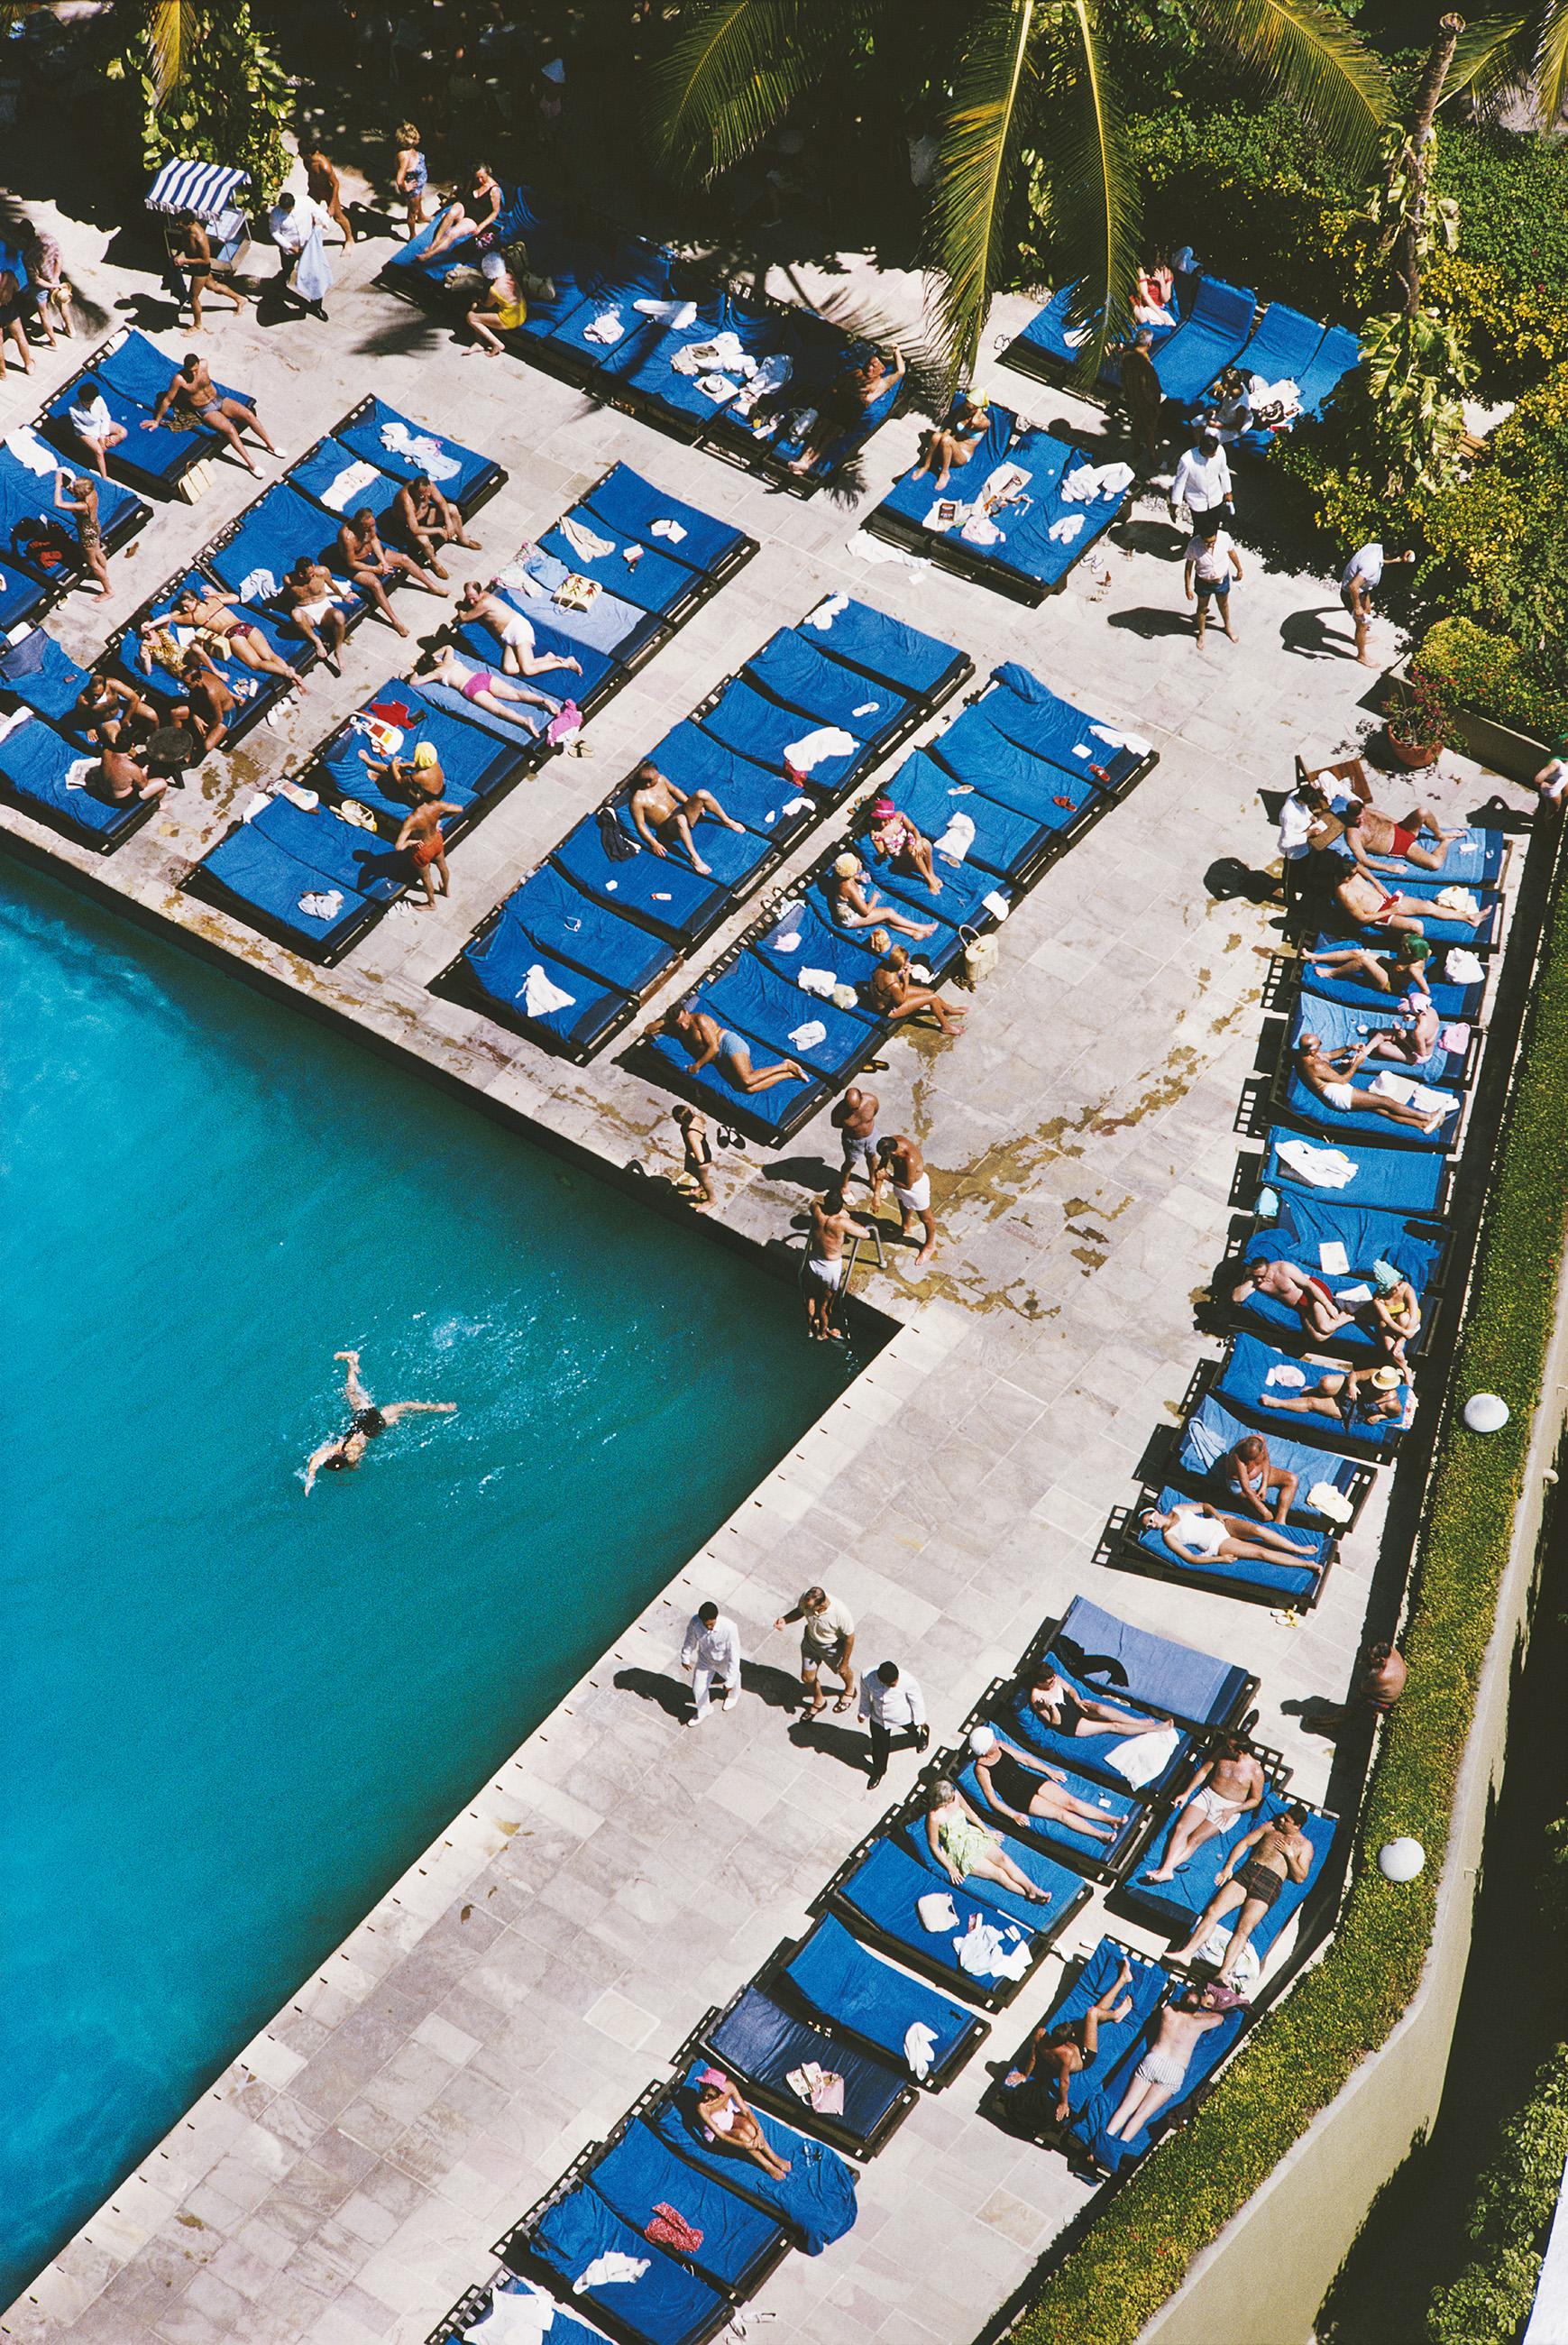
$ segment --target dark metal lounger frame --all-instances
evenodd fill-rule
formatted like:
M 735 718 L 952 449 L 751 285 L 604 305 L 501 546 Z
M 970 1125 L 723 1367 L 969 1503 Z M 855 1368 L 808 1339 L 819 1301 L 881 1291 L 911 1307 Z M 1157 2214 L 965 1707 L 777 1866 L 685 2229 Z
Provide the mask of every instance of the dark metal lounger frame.
M 773 1990 L 754 1978 L 741 1985 L 723 2006 L 713 2006 L 700 2019 L 674 2056 L 674 2065 L 683 2070 L 699 2056 L 737 2077 L 747 2097 L 796 2129 L 817 2136 L 840 2152 L 863 2162 L 877 2153 L 916 2105 L 919 2096 L 913 2083 L 901 2083 L 899 2091 L 870 2134 L 862 2138 L 832 2114 L 816 2110 L 784 2089 L 754 2078 L 713 2047 L 713 2035 L 752 1988 L 772 1995 Z M 896 2076 L 899 2073 L 884 2050 L 869 2051 L 855 2044 L 862 2057 L 876 2062 Z M 826 2038 L 850 2043 L 851 2038 L 814 2017 L 807 2023 Z

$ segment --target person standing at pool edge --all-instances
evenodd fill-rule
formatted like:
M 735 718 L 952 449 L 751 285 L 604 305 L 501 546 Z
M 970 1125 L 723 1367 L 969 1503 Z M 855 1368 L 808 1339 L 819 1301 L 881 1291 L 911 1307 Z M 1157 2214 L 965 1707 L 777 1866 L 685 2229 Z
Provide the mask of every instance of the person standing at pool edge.
M 455 1414 L 457 1404 L 444 1402 L 404 1401 L 376 1406 L 359 1377 L 359 1354 L 352 1349 L 336 1352 L 335 1358 L 345 1363 L 345 1396 L 353 1414 L 349 1430 L 319 1445 L 306 1464 L 304 1491 L 309 1496 L 319 1472 L 349 1470 L 359 1467 L 369 1440 L 383 1433 L 406 1415 L 420 1413 Z
M 721 1615 L 715 1604 L 704 1602 L 688 1622 L 680 1665 L 692 1672 L 694 1711 L 684 1722 L 689 1728 L 698 1726 L 709 1712 L 711 1690 L 716 1681 L 724 1711 L 733 1708 L 741 1693 L 739 1631 L 733 1621 Z

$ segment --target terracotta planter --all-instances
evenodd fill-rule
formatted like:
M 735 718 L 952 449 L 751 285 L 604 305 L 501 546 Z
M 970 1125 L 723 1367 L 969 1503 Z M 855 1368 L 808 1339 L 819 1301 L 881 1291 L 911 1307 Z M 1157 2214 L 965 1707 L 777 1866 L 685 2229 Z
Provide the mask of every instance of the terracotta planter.
M 1410 742 L 1401 737 L 1391 726 L 1385 726 L 1385 737 L 1389 750 L 1399 764 L 1408 769 L 1420 769 L 1433 765 L 1441 753 L 1441 744 L 1425 745 Z

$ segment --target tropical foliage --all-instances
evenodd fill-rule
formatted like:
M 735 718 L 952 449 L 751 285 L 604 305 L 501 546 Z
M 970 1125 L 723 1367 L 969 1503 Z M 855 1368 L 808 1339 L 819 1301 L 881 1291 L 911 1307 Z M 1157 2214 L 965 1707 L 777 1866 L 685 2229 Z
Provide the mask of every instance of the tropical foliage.
M 108 73 L 127 85 L 137 102 L 144 165 L 151 171 L 174 156 L 226 163 L 250 172 L 254 205 L 268 206 L 285 179 L 291 159 L 281 137 L 289 108 L 289 81 L 253 26 L 248 0 L 227 0 L 219 6 L 198 5 L 198 0 L 152 0 L 152 5 L 125 12 L 130 22 Z

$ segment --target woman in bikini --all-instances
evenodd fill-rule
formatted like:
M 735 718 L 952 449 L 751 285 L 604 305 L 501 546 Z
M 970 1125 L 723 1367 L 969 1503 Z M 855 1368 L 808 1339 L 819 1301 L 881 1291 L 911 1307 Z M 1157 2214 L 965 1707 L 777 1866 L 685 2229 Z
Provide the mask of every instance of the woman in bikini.
M 1120 1962 L 1117 1978 L 1104 1995 L 1077 2019 L 1056 2023 L 1045 2022 L 1037 2028 L 1023 2059 L 1003 2076 L 1003 2089 L 1015 2090 L 1032 2081 L 1052 2101 L 1055 2123 L 1065 2124 L 1070 2113 L 1069 2088 L 1072 2077 L 1093 2068 L 1098 2055 L 1098 2026 L 1125 2019 L 1132 2009 L 1132 1998 L 1127 1993 L 1133 1975 L 1125 1956 Z
M 934 489 L 938 494 L 947 487 L 951 471 L 966 465 L 986 439 L 990 428 L 990 410 L 985 399 L 971 391 L 959 393 L 947 424 L 931 429 L 911 479 L 935 475 Z
M 757 2117 L 733 2085 L 720 2073 L 711 2068 L 704 2070 L 698 2081 L 696 2115 L 700 2125 L 706 2129 L 713 2147 L 723 2152 L 750 2158 L 774 2180 L 781 2179 L 792 2170 L 791 2161 L 779 2155 L 771 2146 Z
M 828 908 L 835 925 L 847 929 L 881 926 L 920 941 L 934 934 L 936 923 L 920 923 L 885 903 L 868 885 L 865 868 L 858 857 L 849 851 L 838 856 L 824 883 Z
M 555 699 L 511 682 L 494 672 L 473 666 L 447 646 L 432 656 L 430 670 L 432 680 L 460 693 L 467 701 L 537 736 L 539 726 L 521 712 L 524 704 L 555 714 L 561 706 Z
M 941 892 L 942 883 L 935 872 L 932 844 L 907 816 L 896 809 L 891 799 L 881 796 L 873 805 L 869 839 L 876 854 L 891 869 L 901 869 L 921 879 L 934 896 Z
M 966 1012 L 947 1003 L 934 988 L 918 983 L 910 973 L 908 951 L 904 947 L 894 947 L 888 952 L 867 983 L 866 993 L 871 1008 L 895 1023 L 928 1010 L 944 1035 L 951 1037 L 962 1033 Z
M 932 1854 L 956 1889 L 971 1875 L 992 1883 L 1031 1903 L 1050 1903 L 1051 1893 L 1036 1884 L 1007 1853 L 996 1833 L 981 1821 L 953 1782 L 939 1779 L 929 1794 L 925 1833 Z
M 77 545 L 85 569 L 95 583 L 93 591 L 105 597 L 112 591 L 104 552 L 96 488 L 86 476 L 69 476 L 62 470 L 56 471 L 54 503 L 56 511 L 76 516 Z M 68 483 L 70 494 L 63 497 L 61 489 Z
M 1322 969 L 1330 978 L 1343 982 L 1361 981 L 1388 995 L 1399 990 L 1431 993 L 1425 966 L 1432 949 L 1423 936 L 1406 931 L 1398 938 L 1391 961 L 1364 948 L 1353 947 L 1301 955 L 1304 967 Z
M 237 612 L 238 595 L 210 587 L 204 595 L 187 587 L 177 598 L 170 615 L 177 624 L 198 628 L 220 645 L 224 656 L 232 657 L 252 671 L 275 675 L 302 693 L 309 689 L 301 676 L 273 650 L 260 626 Z

